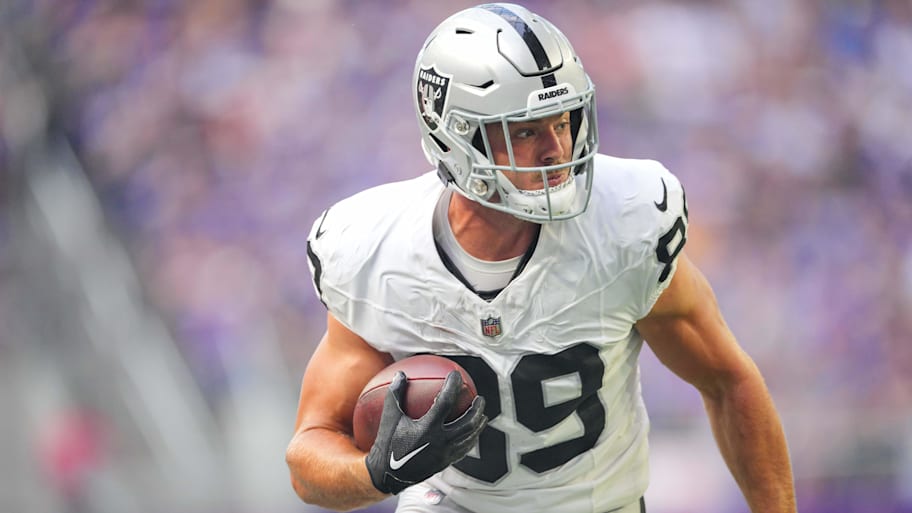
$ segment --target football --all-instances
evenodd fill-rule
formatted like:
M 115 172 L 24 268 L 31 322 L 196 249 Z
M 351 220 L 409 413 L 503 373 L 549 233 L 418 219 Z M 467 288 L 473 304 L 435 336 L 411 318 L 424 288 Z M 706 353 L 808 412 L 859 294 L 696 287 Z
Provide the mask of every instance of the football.
M 357 401 L 353 416 L 353 432 L 357 448 L 366 451 L 370 449 L 376 436 L 388 387 L 398 371 L 403 371 L 407 377 L 407 384 L 404 403 L 402 407 L 405 414 L 415 419 L 420 418 L 428 411 L 450 372 L 456 369 L 462 375 L 463 383 L 457 402 L 447 418 L 447 421 L 455 420 L 469 408 L 477 393 L 474 383 L 466 371 L 454 361 L 440 356 L 430 355 L 417 355 L 397 361 L 379 372 L 364 387 Z

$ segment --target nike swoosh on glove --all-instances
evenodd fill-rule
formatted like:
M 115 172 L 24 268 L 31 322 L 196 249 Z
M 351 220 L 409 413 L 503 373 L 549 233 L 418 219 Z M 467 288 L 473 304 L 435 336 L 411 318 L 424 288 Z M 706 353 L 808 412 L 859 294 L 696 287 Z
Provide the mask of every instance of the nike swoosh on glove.
M 365 460 L 373 484 L 380 492 L 397 494 L 409 486 L 423 481 L 463 458 L 474 446 L 487 421 L 484 411 L 485 403 L 483 397 L 478 395 L 465 413 L 447 424 L 445 419 L 456 403 L 463 381 L 459 372 L 454 370 L 449 373 L 433 404 L 426 414 L 419 419 L 412 419 L 402 411 L 401 405 L 404 400 L 407 386 L 406 375 L 401 371 L 397 373 L 389 387 L 386 396 L 376 439 Z

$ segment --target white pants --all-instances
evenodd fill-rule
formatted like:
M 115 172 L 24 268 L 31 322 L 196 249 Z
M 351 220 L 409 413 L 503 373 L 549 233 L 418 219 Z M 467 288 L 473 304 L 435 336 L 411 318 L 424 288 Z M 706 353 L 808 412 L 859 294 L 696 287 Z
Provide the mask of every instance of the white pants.
M 398 505 L 395 513 L 475 513 L 456 504 L 448 497 L 440 491 L 424 483 L 420 483 L 406 489 L 398 495 Z M 604 513 L 645 513 L 645 506 L 642 499 L 627 506 L 609 511 Z M 524 512 L 528 513 L 538 513 L 536 512 Z

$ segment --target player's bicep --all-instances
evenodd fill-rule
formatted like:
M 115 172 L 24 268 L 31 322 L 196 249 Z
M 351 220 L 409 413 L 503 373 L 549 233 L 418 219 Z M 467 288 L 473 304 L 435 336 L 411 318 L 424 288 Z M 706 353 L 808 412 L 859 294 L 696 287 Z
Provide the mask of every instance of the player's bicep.
M 359 394 L 364 386 L 374 375 L 393 361 L 391 355 L 376 350 L 334 318 L 332 314 L 327 315 L 327 330 L 309 362 L 302 381 L 295 430 L 299 431 L 316 428 L 323 428 L 350 434 L 352 413 Z
M 660 361 L 676 374 L 706 393 L 711 393 L 729 381 L 750 370 L 752 366 L 749 358 L 740 348 L 722 316 L 711 288 L 706 279 L 684 253 L 678 258 L 677 269 L 668 287 L 659 298 L 648 315 L 637 323 L 636 327 Z

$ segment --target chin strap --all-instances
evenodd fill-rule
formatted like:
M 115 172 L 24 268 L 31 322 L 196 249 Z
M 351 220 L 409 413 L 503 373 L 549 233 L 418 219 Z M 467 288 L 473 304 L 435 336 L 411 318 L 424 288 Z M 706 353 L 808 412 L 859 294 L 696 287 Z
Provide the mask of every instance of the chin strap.
M 511 181 L 498 172 L 497 181 L 503 203 L 528 214 L 557 216 L 562 215 L 570 211 L 576 198 L 577 188 L 575 175 L 571 173 L 566 181 L 557 186 L 533 190 L 518 189 Z

